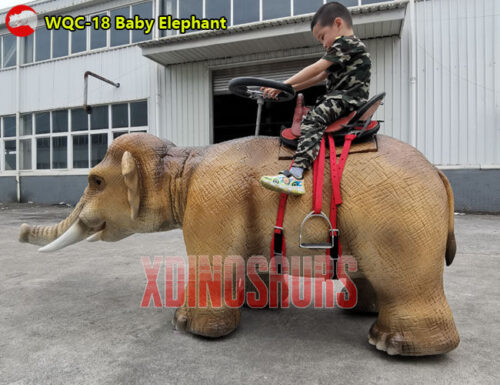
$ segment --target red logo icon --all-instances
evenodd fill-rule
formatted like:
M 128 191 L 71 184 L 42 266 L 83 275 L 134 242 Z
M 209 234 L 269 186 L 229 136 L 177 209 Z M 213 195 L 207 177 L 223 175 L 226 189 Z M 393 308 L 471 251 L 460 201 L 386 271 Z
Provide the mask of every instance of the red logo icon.
M 16 36 L 23 37 L 27 36 L 33 33 L 36 28 L 37 24 L 37 15 L 35 11 L 30 7 L 25 5 L 19 5 L 12 8 L 8 13 L 6 17 L 6 24 L 9 30 L 12 34 Z

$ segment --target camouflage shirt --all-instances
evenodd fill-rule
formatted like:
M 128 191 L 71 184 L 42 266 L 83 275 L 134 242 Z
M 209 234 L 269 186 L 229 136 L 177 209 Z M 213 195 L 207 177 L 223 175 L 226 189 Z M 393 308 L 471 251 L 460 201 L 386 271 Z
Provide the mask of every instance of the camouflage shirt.
M 340 36 L 334 42 L 322 58 L 329 61 L 333 64 L 326 70 L 328 74 L 327 81 L 327 92 L 325 96 L 344 100 L 349 103 L 358 105 L 362 104 L 368 100 L 371 70 L 371 59 L 364 43 L 355 36 Z

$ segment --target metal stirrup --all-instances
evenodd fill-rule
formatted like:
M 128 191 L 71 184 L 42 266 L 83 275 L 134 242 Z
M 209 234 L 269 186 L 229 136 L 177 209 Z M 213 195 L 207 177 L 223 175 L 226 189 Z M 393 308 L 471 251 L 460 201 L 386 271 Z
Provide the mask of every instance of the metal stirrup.
M 311 211 L 304 219 L 301 224 L 300 228 L 299 237 L 299 247 L 303 248 L 316 249 L 329 249 L 334 247 L 335 243 L 335 236 L 339 234 L 339 230 L 333 228 L 329 219 L 325 214 L 326 213 L 321 212 L 318 214 L 313 211 Z M 328 223 L 329 229 L 330 242 L 308 243 L 302 243 L 302 237 L 303 227 L 306 222 L 313 217 L 319 217 L 323 219 Z

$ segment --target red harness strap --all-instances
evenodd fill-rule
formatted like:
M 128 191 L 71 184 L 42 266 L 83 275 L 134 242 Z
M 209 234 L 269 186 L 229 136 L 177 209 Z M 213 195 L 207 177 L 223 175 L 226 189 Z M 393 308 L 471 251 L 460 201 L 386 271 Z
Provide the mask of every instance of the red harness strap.
M 330 154 L 330 167 L 331 171 L 332 193 L 330 207 L 330 221 L 333 229 L 337 229 L 337 206 L 341 204 L 342 202 L 340 187 L 341 180 L 343 171 L 352 142 L 356 135 L 352 134 L 349 134 L 345 136 L 343 149 L 337 166 L 336 161 L 336 153 L 334 139 L 332 135 L 328 135 Z M 331 266 L 333 273 L 333 279 L 338 279 L 336 272 L 338 259 L 342 254 L 340 239 L 337 235 L 339 232 L 335 233 L 336 238 L 334 244 L 334 248 L 326 250 L 326 254 L 330 256 L 333 266 Z
M 354 134 L 349 134 L 345 136 L 343 149 L 337 165 L 335 145 L 334 140 L 332 135 L 328 135 L 330 154 L 330 164 L 332 188 L 332 195 L 330 207 L 330 221 L 333 229 L 337 229 L 337 206 L 342 203 L 340 187 L 341 178 L 342 174 L 352 142 L 356 135 Z M 286 248 L 283 224 L 285 210 L 288 195 L 283 193 L 280 197 L 276 224 L 274 228 L 271 246 L 271 264 L 279 275 L 282 273 L 282 267 L 283 259 L 286 255 Z M 321 213 L 322 202 L 323 182 L 325 163 L 325 140 L 323 136 L 321 141 L 319 153 L 313 165 L 313 211 L 317 214 Z M 334 243 L 334 249 L 327 249 L 326 254 L 330 256 L 333 266 L 327 266 L 328 270 L 333 272 L 332 278 L 336 280 L 336 264 L 338 257 L 342 255 L 340 240 L 337 238 Z
M 332 192 L 330 206 L 330 221 L 333 229 L 337 229 L 337 206 L 342 203 L 340 188 L 340 182 L 342 170 L 337 167 L 336 149 L 333 136 L 328 134 L 330 153 L 330 166 L 331 176 Z M 334 249 L 326 249 L 326 253 L 330 258 L 331 266 L 327 266 L 328 271 L 332 271 L 332 279 L 338 279 L 336 272 L 337 268 L 337 259 L 342 254 L 340 240 L 335 232 Z
M 284 234 L 283 227 L 284 214 L 288 195 L 284 193 L 281 193 L 280 198 L 278 210 L 277 220 L 275 225 L 271 244 L 271 261 L 272 267 L 278 274 L 282 274 L 282 266 L 283 262 L 282 258 L 286 255 L 286 249 L 285 238 Z
M 282 258 L 286 255 L 286 248 L 283 224 L 286 205 L 288 195 L 282 192 L 280 195 L 276 225 L 274 227 L 273 235 L 271 243 L 271 266 L 278 274 L 282 274 L 282 266 L 283 262 Z M 292 167 L 293 161 L 290 167 Z
M 319 153 L 313 165 L 313 210 L 315 214 L 320 214 L 322 205 L 323 179 L 324 175 L 325 161 L 325 142 L 324 137 L 321 140 Z

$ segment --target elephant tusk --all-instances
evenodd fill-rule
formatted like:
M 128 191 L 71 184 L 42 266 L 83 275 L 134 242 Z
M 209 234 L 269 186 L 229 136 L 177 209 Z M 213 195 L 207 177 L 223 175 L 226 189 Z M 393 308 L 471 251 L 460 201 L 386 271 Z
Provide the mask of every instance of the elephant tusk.
M 70 245 L 78 242 L 84 239 L 88 235 L 88 230 L 86 226 L 78 219 L 70 228 L 59 237 L 47 245 L 37 250 L 40 252 L 50 252 L 59 250 Z
M 95 233 L 87 238 L 87 241 L 90 242 L 94 242 L 102 240 L 102 231 L 98 231 L 100 232 Z

